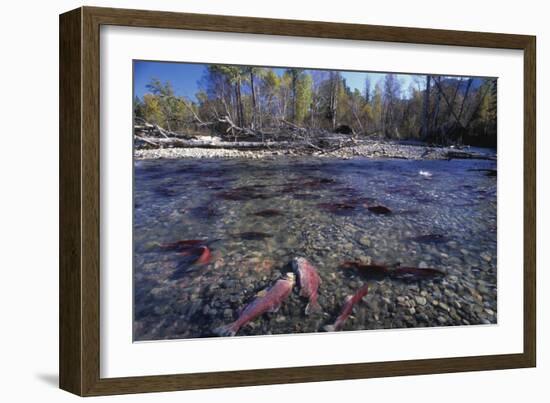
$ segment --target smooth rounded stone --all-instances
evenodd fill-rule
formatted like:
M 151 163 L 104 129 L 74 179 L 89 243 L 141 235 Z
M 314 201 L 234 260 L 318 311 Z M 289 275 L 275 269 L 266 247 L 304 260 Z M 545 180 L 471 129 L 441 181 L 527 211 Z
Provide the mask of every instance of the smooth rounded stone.
M 349 287 L 353 289 L 356 288 L 360 287 L 359 286 L 358 282 L 352 280 L 352 281 L 349 282 Z
M 467 266 L 474 267 L 478 266 L 479 261 L 475 259 L 469 255 L 465 257 L 465 261 Z
M 438 316 L 437 319 L 438 322 L 442 325 L 446 324 L 447 323 L 447 319 L 446 318 L 442 316 Z
M 255 277 L 251 276 L 247 276 L 243 278 L 242 283 L 243 287 L 247 288 L 253 284 L 255 280 Z
M 408 285 L 408 287 L 409 290 L 415 292 L 413 293 L 418 293 L 419 289 L 419 288 L 418 284 L 412 284 Z M 407 297 L 410 299 L 410 296 Z
M 411 315 L 413 315 L 417 312 L 416 311 L 414 307 L 412 307 L 408 309 L 408 313 Z
M 444 294 L 446 297 L 451 299 L 456 297 L 455 293 L 454 293 L 450 290 L 446 288 L 444 291 Z
M 462 260 L 460 258 L 456 257 L 452 256 L 454 257 L 450 257 L 447 263 L 450 265 L 455 266 L 461 266 L 462 264 Z
M 449 315 L 454 321 L 459 323 L 461 321 L 461 317 L 455 312 L 457 311 L 451 311 L 449 314 Z
M 288 245 L 294 245 L 298 243 L 298 239 L 294 236 L 287 236 L 285 239 Z
M 359 240 L 359 242 L 362 246 L 369 247 L 371 246 L 371 242 L 369 238 L 366 236 L 362 236 Z
M 346 243 L 341 246 L 341 249 L 345 251 L 350 251 L 354 249 L 354 245 L 351 243 Z
M 233 317 L 233 311 L 231 309 L 227 308 L 225 309 L 224 309 L 223 313 L 224 317 L 228 319 L 232 319 Z
M 430 322 L 430 320 L 427 314 L 423 312 L 417 312 L 415 315 L 415 319 L 416 317 L 417 321 L 420 321 L 428 323 Z
M 483 307 L 478 305 L 471 305 L 471 310 L 476 313 L 479 314 L 483 312 Z
M 477 288 L 480 293 L 483 294 L 487 294 L 489 293 L 489 289 L 487 287 L 484 283 L 480 283 Z
M 384 306 L 385 308 L 385 304 L 381 303 L 379 299 L 375 298 L 371 298 L 365 297 L 366 304 L 369 311 L 374 312 L 378 312 L 381 310 L 381 306 L 382 304 L 382 310 Z
M 281 315 L 275 318 L 275 322 L 280 323 L 286 321 L 286 317 Z
M 476 301 L 481 302 L 479 303 L 483 302 L 483 298 L 478 292 L 473 289 L 470 289 L 470 292 Z
M 443 302 L 439 302 L 439 308 L 444 310 L 448 312 L 450 311 L 450 309 L 448 305 L 447 305 Z
M 496 312 L 496 301 L 492 301 L 492 302 L 485 301 L 483 304 L 484 308 L 489 309 L 494 312 L 495 310 Z
M 482 252 L 480 255 L 481 258 L 487 262 L 491 262 L 492 258 L 492 256 L 487 252 Z
M 485 308 L 487 309 L 484 310 L 488 315 L 493 316 L 494 316 L 495 312 L 490 309 Z
M 354 234 L 355 237 L 360 236 L 362 233 L 358 228 L 351 224 L 346 224 L 343 226 L 343 230 L 348 234 Z
M 458 277 L 454 275 L 449 275 L 447 278 L 449 282 L 454 283 L 458 282 Z
M 426 305 L 427 301 L 427 299 L 425 297 L 421 296 L 416 296 L 415 298 L 415 302 L 419 305 L 423 306 Z
M 146 242 L 143 247 L 143 252 L 148 252 L 155 251 L 160 245 L 160 243 L 152 241 L 148 241 L 150 242 Z
M 361 262 L 368 265 L 372 263 L 372 259 L 371 256 L 365 255 L 359 255 L 357 259 Z

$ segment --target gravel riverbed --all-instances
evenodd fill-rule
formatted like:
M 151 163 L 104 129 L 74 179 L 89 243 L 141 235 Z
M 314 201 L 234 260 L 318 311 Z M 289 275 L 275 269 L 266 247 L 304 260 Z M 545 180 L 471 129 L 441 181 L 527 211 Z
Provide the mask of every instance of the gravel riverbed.
M 293 257 L 303 256 L 316 266 L 323 282 L 318 291 L 322 314 L 304 315 L 306 303 L 297 286 L 278 312 L 265 314 L 240 330 L 238 336 L 320 332 L 338 316 L 346 297 L 368 282 L 370 291 L 355 308 L 343 331 L 415 327 L 489 325 L 497 323 L 496 180 L 496 162 L 488 160 L 428 160 L 421 147 L 400 146 L 399 150 L 411 159 L 381 159 L 390 151 L 382 146 L 368 152 L 379 152 L 380 159 L 357 156 L 348 160 L 340 156 L 329 158 L 301 157 L 265 159 L 243 158 L 212 158 L 212 150 L 206 150 L 210 157 L 197 164 L 199 150 L 192 148 L 194 158 L 136 160 L 134 200 L 134 340 L 149 340 L 212 337 L 215 329 L 236 319 L 240 311 L 260 291 L 270 286 L 286 272 Z M 444 277 L 404 281 L 386 278 L 374 278 L 359 270 L 342 268 L 342 263 L 349 260 L 438 269 L 446 272 Z M 185 276 L 174 278 L 182 259 L 180 254 L 158 249 L 160 245 L 184 239 L 203 239 L 211 241 L 212 259 L 206 265 L 192 266 Z M 370 200 L 391 209 L 391 214 L 374 214 L 358 203 L 353 209 L 327 211 L 324 207 L 352 200 Z M 431 177 L 419 175 L 420 171 L 431 172 Z M 153 152 L 180 152 L 167 149 Z

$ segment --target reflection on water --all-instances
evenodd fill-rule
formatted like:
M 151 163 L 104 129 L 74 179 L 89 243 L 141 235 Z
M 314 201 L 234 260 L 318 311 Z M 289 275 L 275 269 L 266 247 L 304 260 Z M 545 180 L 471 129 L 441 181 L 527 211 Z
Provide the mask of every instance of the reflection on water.
M 285 272 L 293 256 L 304 256 L 316 266 L 322 279 L 319 298 L 324 314 L 307 317 L 303 313 L 306 302 L 295 291 L 278 312 L 267 314 L 240 330 L 239 335 L 256 335 L 320 331 L 337 316 L 346 295 L 351 294 L 367 281 L 371 283 L 369 293 L 345 325 L 346 330 L 496 323 L 496 164 L 491 161 L 456 160 L 446 161 L 375 160 L 366 159 L 341 160 L 297 158 L 269 160 L 160 160 L 135 162 L 134 207 L 134 340 L 213 337 L 213 329 L 235 319 L 240 309 L 259 291 L 271 284 Z M 443 269 L 447 274 L 444 279 L 402 282 L 386 279 L 369 279 L 356 272 L 339 268 L 342 261 L 357 260 Z M 182 240 L 196 240 L 207 244 L 210 254 L 201 265 L 196 263 L 204 251 L 200 246 L 173 244 Z M 420 171 L 430 172 L 433 176 L 419 175 Z

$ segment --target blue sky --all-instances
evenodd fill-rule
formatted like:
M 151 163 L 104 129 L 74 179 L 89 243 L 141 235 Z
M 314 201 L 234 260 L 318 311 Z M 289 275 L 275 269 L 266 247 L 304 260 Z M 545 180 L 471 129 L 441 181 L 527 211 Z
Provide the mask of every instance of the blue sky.
M 185 96 L 191 99 L 195 99 L 194 95 L 199 91 L 199 83 L 207 66 L 206 64 L 181 63 L 169 62 L 134 61 L 134 94 L 140 98 L 148 92 L 146 86 L 152 78 L 158 78 L 163 82 L 168 81 L 172 84 L 175 94 L 179 96 Z M 370 77 L 371 85 L 372 89 L 384 77 L 384 73 L 370 73 L 342 71 L 342 75 L 346 80 L 347 85 L 353 90 L 358 88 L 363 94 L 366 76 Z M 403 90 L 406 94 L 411 83 L 414 83 L 413 79 L 414 75 L 404 74 L 397 75 Z M 285 69 L 274 69 L 279 75 L 283 73 Z

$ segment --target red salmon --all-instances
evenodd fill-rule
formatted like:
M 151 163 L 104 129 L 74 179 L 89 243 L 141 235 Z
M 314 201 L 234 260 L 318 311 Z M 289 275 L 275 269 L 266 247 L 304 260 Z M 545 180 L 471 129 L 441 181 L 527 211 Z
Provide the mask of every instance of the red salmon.
M 445 272 L 438 269 L 432 268 L 402 267 L 397 267 L 397 268 L 390 272 L 390 276 L 393 278 L 405 280 L 414 280 L 428 278 L 441 277 L 445 276 Z
M 199 248 L 203 249 L 202 250 L 202 252 L 198 259 L 195 262 L 195 264 L 201 265 L 210 263 L 211 257 L 211 253 L 208 247 L 207 246 L 203 246 Z
M 277 280 L 273 286 L 266 290 L 261 291 L 252 302 L 249 303 L 243 310 L 238 319 L 229 325 L 223 326 L 214 330 L 215 333 L 221 336 L 235 336 L 241 327 L 260 316 L 266 312 L 277 312 L 283 301 L 291 294 L 295 281 L 295 277 L 293 273 L 287 273 L 286 278 Z
M 345 322 L 351 314 L 353 309 L 354 305 L 361 301 L 364 296 L 368 294 L 368 284 L 364 284 L 353 296 L 349 294 L 346 298 L 345 303 L 342 309 L 340 314 L 333 325 L 327 325 L 324 329 L 328 332 L 333 331 L 337 331 L 342 329 Z
M 160 246 L 162 249 L 172 251 L 183 251 L 190 248 L 206 244 L 208 240 L 202 240 L 195 239 L 191 240 L 180 240 L 175 242 L 162 244 Z
M 309 302 L 305 310 L 305 314 L 307 315 L 314 312 L 321 312 L 322 310 L 317 300 L 318 296 L 318 288 L 321 283 L 321 279 L 315 267 L 303 257 L 297 257 L 292 260 L 292 267 L 295 273 L 298 275 L 300 288 L 300 296 L 309 298 Z

